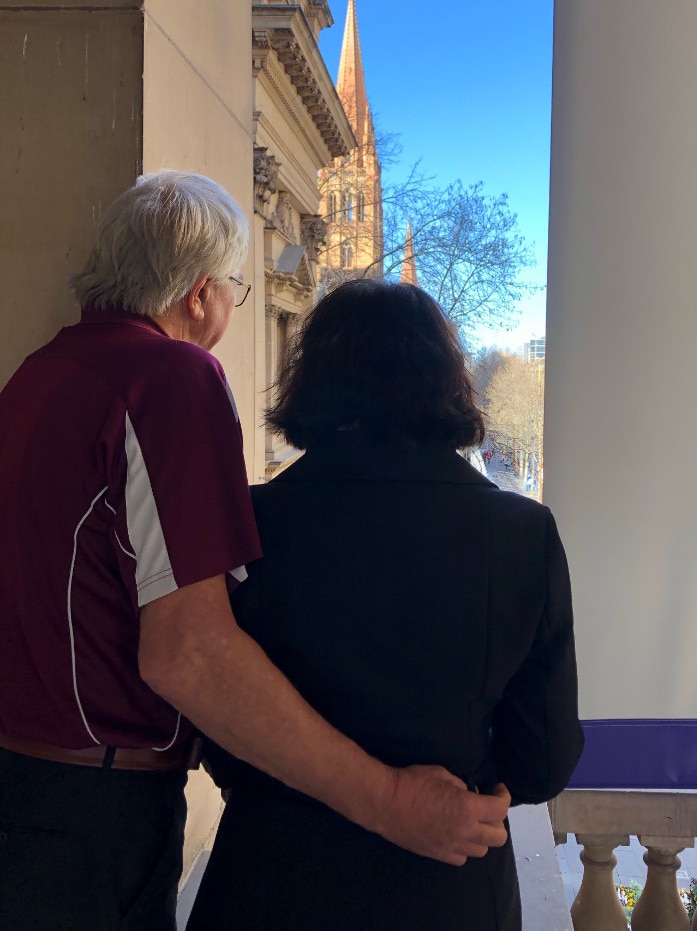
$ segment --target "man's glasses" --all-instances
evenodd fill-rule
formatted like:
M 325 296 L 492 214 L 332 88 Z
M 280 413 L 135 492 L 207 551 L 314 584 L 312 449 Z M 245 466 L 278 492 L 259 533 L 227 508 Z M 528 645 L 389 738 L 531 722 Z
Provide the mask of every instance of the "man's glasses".
M 237 301 L 234 306 L 239 307 L 243 305 L 249 294 L 251 289 L 251 284 L 245 284 L 244 281 L 234 276 L 229 276 L 229 279 L 239 286 L 245 288 L 245 290 L 241 300 Z

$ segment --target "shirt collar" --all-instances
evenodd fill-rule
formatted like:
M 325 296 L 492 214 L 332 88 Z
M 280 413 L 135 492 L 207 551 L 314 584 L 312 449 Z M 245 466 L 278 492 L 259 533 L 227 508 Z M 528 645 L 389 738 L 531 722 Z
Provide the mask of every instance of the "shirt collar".
M 169 338 L 169 334 L 160 326 L 154 318 L 124 311 L 111 307 L 103 309 L 96 309 L 92 307 L 82 308 L 80 323 L 89 325 L 98 324 L 120 324 L 140 327 L 152 331 L 156 332 Z

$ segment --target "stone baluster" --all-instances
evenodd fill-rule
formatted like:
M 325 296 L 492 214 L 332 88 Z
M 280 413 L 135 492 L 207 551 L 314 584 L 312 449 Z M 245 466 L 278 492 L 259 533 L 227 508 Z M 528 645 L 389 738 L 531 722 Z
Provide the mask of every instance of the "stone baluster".
M 585 867 L 580 890 L 570 910 L 575 931 L 626 931 L 627 925 L 626 916 L 615 890 L 614 869 L 617 863 L 614 851 L 615 847 L 629 845 L 628 835 L 601 835 L 577 834 L 577 842 L 584 846 L 579 858 Z
M 647 848 L 644 858 L 647 868 L 647 876 L 644 888 L 633 911 L 631 926 L 633 931 L 689 931 L 692 926 L 678 892 L 676 873 L 680 866 L 680 860 L 677 855 L 683 849 L 694 845 L 694 838 L 664 838 L 643 835 L 639 837 L 640 843 Z

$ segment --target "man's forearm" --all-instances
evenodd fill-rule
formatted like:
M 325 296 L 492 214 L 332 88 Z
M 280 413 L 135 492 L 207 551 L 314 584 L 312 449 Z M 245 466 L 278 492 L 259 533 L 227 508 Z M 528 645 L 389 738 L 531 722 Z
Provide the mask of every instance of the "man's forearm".
M 228 751 L 296 789 L 311 795 L 370 830 L 379 830 L 380 817 L 394 791 L 394 771 L 371 757 L 333 728 L 306 703 L 253 639 L 236 627 L 211 650 L 203 650 L 200 644 L 192 645 L 186 669 L 160 685 L 153 683 L 158 691 L 200 729 Z
M 360 825 L 418 853 L 454 863 L 464 862 L 465 856 L 482 855 L 490 845 L 503 843 L 506 834 L 501 823 L 507 808 L 505 799 L 484 798 L 467 792 L 460 782 L 436 766 L 394 770 L 366 754 L 361 748 L 333 728 L 307 704 L 256 643 L 236 625 L 228 606 L 223 577 L 193 586 L 153 603 L 154 610 L 143 609 L 141 623 L 141 673 L 147 683 L 220 745 L 292 787 L 313 796 Z

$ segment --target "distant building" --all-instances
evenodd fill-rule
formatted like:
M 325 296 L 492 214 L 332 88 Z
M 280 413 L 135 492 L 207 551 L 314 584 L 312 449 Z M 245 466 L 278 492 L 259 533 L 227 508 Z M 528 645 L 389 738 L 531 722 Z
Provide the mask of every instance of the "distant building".
M 541 360 L 545 358 L 545 337 L 539 338 L 531 338 L 531 341 L 523 343 L 522 356 L 524 362 L 531 362 Z

